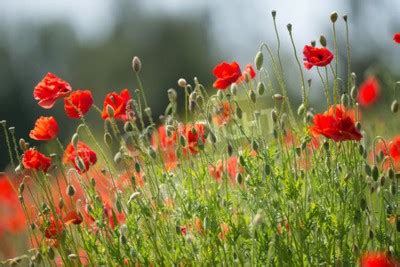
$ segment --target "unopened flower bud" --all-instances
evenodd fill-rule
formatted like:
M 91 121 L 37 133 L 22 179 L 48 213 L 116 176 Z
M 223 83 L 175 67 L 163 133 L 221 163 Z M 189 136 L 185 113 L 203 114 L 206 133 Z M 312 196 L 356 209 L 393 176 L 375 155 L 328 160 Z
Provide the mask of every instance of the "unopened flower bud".
M 106 144 L 109 148 L 112 144 L 112 137 L 110 133 L 108 132 L 106 132 L 103 137 L 105 145 Z
M 222 90 L 218 90 L 217 93 L 217 95 L 218 99 L 222 100 L 224 98 L 224 94 Z
M 377 181 L 379 176 L 379 171 L 377 166 L 375 164 L 372 169 L 372 177 L 374 181 Z
M 350 100 L 349 95 L 345 93 L 346 94 L 342 94 L 341 98 L 341 102 L 344 107 L 348 107 L 350 102 Z
M 237 94 L 237 84 L 235 83 L 234 82 L 231 86 L 230 90 L 232 94 L 232 95 L 236 96 Z
M 259 95 L 263 95 L 265 91 L 265 86 L 263 82 L 259 82 L 257 86 L 257 91 Z
M 256 103 L 256 92 L 255 94 L 254 90 L 249 90 L 249 96 L 252 102 L 255 103 Z
M 215 134 L 213 132 L 209 132 L 211 133 L 209 134 L 211 143 L 215 144 L 217 140 Z
M 243 177 L 241 173 L 240 172 L 236 174 L 236 180 L 238 184 L 242 184 L 243 182 Z
M 61 196 L 59 199 L 58 205 L 59 209 L 63 209 L 65 202 L 64 204 L 64 200 Z
M 276 10 L 272 10 L 271 13 L 272 17 L 275 19 L 276 18 L 276 14 L 277 14 Z
M 181 78 L 178 80 L 178 85 L 183 88 L 185 88 L 187 85 L 187 81 L 185 79 Z
M 271 112 L 271 117 L 274 123 L 277 123 L 278 119 L 278 115 L 275 109 L 274 108 Z
M 287 24 L 287 28 L 290 33 L 292 30 L 292 24 L 288 23 L 290 24 Z
M 76 191 L 74 187 L 72 186 L 74 185 L 68 185 L 67 188 L 67 195 L 71 197 L 74 196 Z
M 28 149 L 27 144 L 23 138 L 22 137 L 19 141 L 19 145 L 21 150 L 24 151 L 26 151 Z
M 313 39 L 310 43 L 312 47 L 315 47 L 316 45 L 316 41 L 314 40 Z
M 274 94 L 272 97 L 273 100 L 280 101 L 284 99 L 284 96 L 280 94 Z
M 325 36 L 324 35 L 320 35 L 320 37 L 319 41 L 322 46 L 325 47 L 327 46 L 327 41 Z
M 233 152 L 233 146 L 230 144 L 228 144 L 227 148 L 228 156 L 232 156 Z
M 122 158 L 122 154 L 119 152 L 117 152 L 114 156 L 114 161 L 117 165 L 118 164 L 121 162 Z
M 261 51 L 258 51 L 255 58 L 254 63 L 255 61 L 255 65 L 258 71 L 259 70 L 260 70 L 263 64 L 263 59 L 264 61 L 263 54 Z
M 168 96 L 170 102 L 175 103 L 177 98 L 177 94 L 175 90 L 173 88 L 169 88 L 167 92 Z
M 355 124 L 356 128 L 359 130 L 361 130 L 361 124 L 358 120 Z
M 154 160 L 156 157 L 156 153 L 154 149 L 152 148 L 154 147 L 149 146 L 148 149 L 148 153 Z
M 114 108 L 110 105 L 107 105 L 106 108 L 107 113 L 110 118 L 114 118 L 115 112 Z
M 141 65 L 141 60 L 136 56 L 135 56 L 132 61 L 132 67 L 134 72 L 136 73 L 140 72 L 142 64 Z
M 127 133 L 132 132 L 134 128 L 133 127 L 132 123 L 128 121 L 126 123 L 125 121 L 124 127 L 124 131 Z
M 336 11 L 334 12 L 332 12 L 330 16 L 330 18 L 333 24 L 334 23 L 337 21 L 338 17 L 338 15 Z
M 348 19 L 348 15 L 343 15 L 343 19 L 346 23 Z
M 299 116 L 302 116 L 305 112 L 305 105 L 303 104 L 301 104 L 298 109 L 297 112 Z
M 186 140 L 184 136 L 182 135 L 179 136 L 179 141 L 181 146 L 184 147 L 186 146 Z
M 85 164 L 81 157 L 77 156 L 79 157 L 76 157 L 75 162 L 81 172 L 84 172 L 86 169 Z
M 236 112 L 236 116 L 240 119 L 242 119 L 242 115 L 243 115 L 242 109 L 238 106 L 237 105 Z
M 253 140 L 252 143 L 252 148 L 254 151 L 258 151 L 259 146 L 257 141 L 255 140 Z
M 150 107 L 146 107 L 144 110 L 144 111 L 148 117 L 151 117 L 152 115 L 151 108 Z
M 391 105 L 391 110 L 393 113 L 397 113 L 399 108 L 399 105 L 397 100 L 394 100 Z

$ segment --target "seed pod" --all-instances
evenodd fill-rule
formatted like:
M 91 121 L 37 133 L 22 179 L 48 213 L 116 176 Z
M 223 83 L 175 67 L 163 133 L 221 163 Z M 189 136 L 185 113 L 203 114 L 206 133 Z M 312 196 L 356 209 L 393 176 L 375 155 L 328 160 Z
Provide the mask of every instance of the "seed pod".
M 263 95 L 265 91 L 265 86 L 263 82 L 259 82 L 257 86 L 257 91 L 259 95 Z
M 256 55 L 254 62 L 255 62 L 255 67 L 256 65 L 257 70 L 260 70 L 263 64 L 263 54 L 260 50 Z
M 369 238 L 372 239 L 374 238 L 374 233 L 371 229 L 369 232 Z
M 257 97 L 255 92 L 253 91 L 255 90 L 249 90 L 249 96 L 252 102 L 255 103 L 256 103 Z
M 197 141 L 197 145 L 200 150 L 204 150 L 204 143 L 202 139 L 200 137 Z
M 218 90 L 217 92 L 217 96 L 219 100 L 223 100 L 224 96 L 224 94 L 222 90 Z
M 314 116 L 312 112 L 308 111 L 306 114 L 306 120 L 307 122 L 311 122 L 313 120 Z
M 49 259 L 53 260 L 55 257 L 55 253 L 53 248 L 51 247 L 49 247 L 47 253 L 47 257 L 48 255 Z
M 305 112 L 305 108 L 304 104 L 301 104 L 298 108 L 297 112 L 299 116 L 302 116 Z
M 399 105 L 397 100 L 394 100 L 391 105 L 391 110 L 393 113 L 397 113 L 399 108 Z
M 90 179 L 90 183 L 93 188 L 96 186 L 96 181 L 93 177 Z
M 334 12 L 332 12 L 330 16 L 330 21 L 331 19 L 332 23 L 335 23 L 337 21 L 338 17 L 338 15 L 336 11 Z
M 67 188 L 67 195 L 71 197 L 74 196 L 76 191 L 74 187 L 72 186 L 74 185 L 68 185 Z
M 325 36 L 324 35 L 320 35 L 320 37 L 319 41 L 322 46 L 325 47 L 327 46 L 327 41 Z
M 135 73 L 139 73 L 141 69 L 142 63 L 141 65 L 141 60 L 136 56 L 135 56 L 132 61 L 132 66 L 133 70 Z
M 377 181 L 379 176 L 379 171 L 377 166 L 375 164 L 372 169 L 372 177 L 374 181 Z

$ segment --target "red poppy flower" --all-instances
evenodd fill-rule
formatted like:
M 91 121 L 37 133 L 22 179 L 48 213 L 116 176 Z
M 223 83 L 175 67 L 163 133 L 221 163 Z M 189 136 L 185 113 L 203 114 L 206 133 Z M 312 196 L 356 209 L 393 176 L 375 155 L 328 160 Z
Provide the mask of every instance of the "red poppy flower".
M 223 62 L 214 68 L 213 73 L 215 75 L 217 79 L 212 86 L 218 89 L 224 90 L 233 83 L 235 83 L 241 76 L 241 72 L 240 67 L 237 62 L 234 61 L 230 64 Z
M 129 89 L 123 89 L 120 94 L 116 93 L 117 92 L 112 92 L 106 95 L 103 106 L 102 117 L 103 119 L 107 119 L 109 116 L 107 111 L 107 107 L 108 105 L 112 107 L 114 111 L 114 118 L 116 119 L 123 120 L 127 120 L 128 118 L 126 113 L 126 109 L 127 103 L 131 98 L 130 94 L 128 90 Z
M 389 152 L 391 157 L 396 161 L 400 160 L 400 136 L 396 136 L 389 145 Z
M 307 45 L 306 45 L 303 50 L 304 60 L 304 65 L 307 70 L 311 69 L 314 66 L 322 67 L 327 65 L 331 62 L 334 57 L 334 55 L 326 48 L 319 48 Z
M 223 165 L 222 160 L 218 160 L 217 164 L 215 166 L 211 164 L 208 167 L 209 172 L 210 176 L 211 176 L 218 182 L 220 182 L 222 177 L 223 167 Z
M 238 83 L 244 81 L 244 79 L 245 81 L 247 74 L 250 79 L 254 79 L 256 75 L 256 73 L 251 64 L 247 64 L 245 70 L 236 82 Z
M 49 72 L 37 85 L 34 89 L 33 95 L 35 100 L 39 100 L 38 104 L 42 107 L 46 109 L 52 108 L 56 100 L 65 96 L 70 93 L 72 89 L 69 83 L 61 79 L 55 75 Z
M 232 184 L 236 183 L 236 175 L 239 173 L 243 173 L 243 167 L 239 165 L 237 156 L 231 156 L 227 161 L 227 172 L 229 176 L 230 180 Z
M 64 223 L 68 225 L 69 224 L 73 224 L 78 225 L 82 223 L 83 219 L 82 215 L 79 213 L 73 210 L 71 211 L 70 211 L 65 215 L 63 219 Z
M 357 99 L 360 105 L 366 107 L 371 105 L 377 101 L 380 92 L 380 88 L 378 80 L 374 77 L 370 77 L 364 81 L 360 86 Z
M 23 231 L 26 227 L 26 221 L 24 212 L 20 203 L 18 199 L 18 195 L 9 179 L 4 176 L 0 175 L 0 201 L 1 205 L 0 212 L 0 239 L 4 233 L 11 233 L 15 234 Z
M 322 114 L 315 114 L 313 122 L 314 126 L 310 127 L 310 132 L 314 135 L 322 135 L 337 142 L 339 141 L 354 140 L 358 141 L 363 137 L 359 131 L 355 126 L 354 119 L 350 111 L 346 111 L 342 105 L 337 105 L 331 107 L 328 111 Z
M 395 35 L 394 33 L 393 40 L 398 44 L 400 44 L 400 33 L 396 33 Z
M 76 170 L 80 173 L 83 173 L 89 170 L 89 167 L 93 165 L 97 162 L 97 157 L 95 152 L 87 145 L 82 142 L 78 142 L 77 149 L 75 150 L 74 146 L 71 144 L 68 145 L 64 153 L 63 159 L 64 163 L 70 163 L 74 165 Z M 84 169 L 80 169 L 78 163 L 79 157 L 83 163 L 84 167 Z
M 47 117 L 41 116 L 36 120 L 35 125 L 33 130 L 31 130 L 29 135 L 31 139 L 38 140 L 51 140 L 58 136 L 59 130 L 58 124 L 54 117 L 50 116 L 51 117 Z
M 25 169 L 31 170 L 42 171 L 47 172 L 47 171 L 51 164 L 51 159 L 42 154 L 36 150 L 32 148 L 26 150 L 22 157 L 22 163 Z
M 180 129 L 179 130 L 182 135 L 186 137 L 187 143 L 186 147 L 184 148 L 184 152 L 188 151 L 192 154 L 196 154 L 200 151 L 198 145 L 200 140 L 204 144 L 206 140 L 205 137 L 205 127 L 203 123 L 195 123 L 194 126 L 190 125 L 191 124 L 185 125 L 180 125 Z
M 55 218 L 52 216 L 50 218 L 49 225 L 45 230 L 45 237 L 48 239 L 57 239 L 59 236 L 64 230 L 64 226 L 61 220 L 57 219 L 53 219 Z
M 70 95 L 64 99 L 64 109 L 68 117 L 73 118 L 79 118 L 88 112 L 93 103 L 93 100 L 91 91 L 87 90 L 77 90 L 73 92 Z
M 227 124 L 231 120 L 232 112 L 232 108 L 231 104 L 227 101 L 224 101 L 218 106 L 214 116 L 213 115 L 213 120 L 218 126 L 222 126 Z
M 398 266 L 395 261 L 394 261 L 383 252 L 367 252 L 362 256 L 360 261 L 361 265 L 361 267 L 393 267 Z
M 164 125 L 162 125 L 158 128 L 157 133 L 152 135 L 151 142 L 152 146 L 155 150 L 159 149 L 164 162 L 165 167 L 169 171 L 175 169 L 178 163 L 178 158 L 175 151 L 176 150 L 177 136 L 177 131 L 172 131 L 168 134 Z

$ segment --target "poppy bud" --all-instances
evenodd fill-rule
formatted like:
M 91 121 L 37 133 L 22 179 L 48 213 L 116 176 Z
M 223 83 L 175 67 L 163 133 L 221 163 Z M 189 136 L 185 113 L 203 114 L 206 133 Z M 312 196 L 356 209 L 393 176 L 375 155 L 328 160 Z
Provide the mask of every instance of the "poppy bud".
M 76 164 L 81 172 L 84 172 L 86 169 L 85 164 L 81 157 L 77 156 L 75 160 Z
M 357 99 L 357 90 L 355 86 L 354 86 L 351 88 L 350 95 L 353 101 L 356 101 Z
M 113 118 L 115 114 L 115 110 L 114 109 L 111 105 L 107 105 L 106 108 L 107 113 L 110 118 Z
M 175 90 L 173 88 L 169 88 L 167 92 L 168 96 L 170 102 L 175 103 L 177 98 L 177 94 Z
M 11 134 L 14 134 L 15 132 L 15 127 L 9 127 L 8 129 Z
M 390 179 L 394 179 L 395 175 L 394 170 L 391 168 L 389 168 L 388 172 L 388 176 Z
M 288 23 L 290 24 L 287 24 L 287 28 L 290 33 L 292 30 L 292 24 Z
M 236 115 L 240 120 L 242 117 L 242 111 L 240 107 L 238 106 L 237 105 L 236 111 Z
M 263 95 L 265 91 L 265 86 L 263 82 L 259 82 L 257 86 L 257 91 L 259 95 Z
M 367 207 L 367 203 L 365 199 L 363 197 L 360 202 L 360 206 L 361 210 L 365 211 Z
M 185 88 L 187 85 L 187 81 L 185 79 L 181 78 L 178 80 L 178 85 L 183 88 Z
M 277 14 L 276 10 L 272 10 L 271 13 L 273 18 L 275 19 L 276 18 L 276 14 Z
M 297 112 L 299 116 L 302 116 L 303 115 L 305 111 L 305 107 L 304 104 L 301 104 L 298 109 Z
M 156 158 L 156 154 L 154 150 L 150 145 L 148 148 L 148 153 L 154 160 Z
M 241 156 L 240 154 L 239 158 L 239 162 L 241 166 L 246 166 L 245 160 L 242 154 Z
M 336 11 L 332 13 L 331 12 L 330 18 L 333 24 L 334 23 L 337 21 L 338 17 L 338 15 Z
M 390 185 L 390 190 L 393 196 L 394 195 L 395 196 L 397 192 L 397 190 L 395 182 L 392 182 L 391 187 Z
M 74 133 L 71 139 L 71 142 L 72 146 L 76 149 L 78 144 L 79 138 L 79 137 L 77 133 Z
M 24 151 L 26 151 L 28 149 L 27 144 L 23 138 L 22 137 L 19 141 L 19 145 L 21 150 Z
M 358 120 L 355 124 L 356 128 L 359 130 L 361 130 L 361 124 Z
M 391 110 L 393 113 L 397 113 L 398 111 L 399 105 L 397 100 L 394 100 L 391 105 Z
M 347 15 L 343 15 L 343 19 L 346 23 L 348 19 L 348 16 Z
M 224 97 L 224 92 L 223 94 L 222 90 L 218 90 L 217 93 L 217 95 L 218 99 L 222 100 Z
M 121 152 L 117 152 L 114 157 L 114 161 L 117 165 L 118 164 L 121 162 L 122 158 Z
M 306 149 L 307 141 L 303 141 L 301 144 L 301 150 L 305 150 Z
M 255 62 L 255 67 L 256 65 L 257 70 L 260 70 L 263 64 L 263 54 L 260 50 L 259 52 L 257 52 L 254 62 Z
M 236 174 L 236 180 L 238 184 L 242 184 L 243 182 L 243 177 L 241 173 L 240 172 Z
M 63 209 L 64 205 L 64 200 L 61 196 L 59 199 L 58 205 L 59 209 Z
M 375 164 L 372 169 L 372 173 L 371 173 L 372 175 L 372 179 L 373 177 L 374 181 L 377 181 L 379 175 L 379 171 L 377 166 Z
M 179 141 L 181 145 L 181 146 L 185 147 L 186 145 L 186 140 L 184 136 L 182 135 L 179 136 Z
M 210 132 L 209 137 L 210 135 L 210 140 L 213 144 L 216 143 L 217 139 L 216 141 L 216 137 L 214 133 L 212 132 Z
M 22 181 L 21 184 L 19 186 L 18 190 L 19 194 L 22 194 L 24 191 L 25 185 Z
M 140 173 L 141 169 L 139 162 L 136 161 L 134 167 L 135 165 L 135 171 L 138 173 Z
M 204 150 L 204 143 L 200 137 L 197 141 L 197 146 L 198 146 L 200 150 Z
M 284 98 L 285 97 L 280 94 L 274 94 L 272 97 L 273 101 L 274 100 L 280 101 L 284 99 Z
M 78 259 L 78 255 L 74 254 L 69 254 L 68 257 L 68 259 L 73 260 L 74 260 Z
M 235 83 L 234 82 L 231 86 L 230 90 L 231 90 L 232 95 L 236 96 L 237 94 L 237 84 Z
M 151 117 L 152 115 L 151 109 L 152 108 L 148 107 L 144 109 L 144 111 L 148 117 Z
M 341 102 L 344 107 L 348 107 L 349 105 L 350 100 L 348 94 L 342 94 L 341 98 Z
M 374 233 L 371 229 L 369 232 L 369 238 L 372 239 L 374 238 Z
M 252 148 L 254 151 L 258 151 L 259 146 L 256 140 L 253 140 L 252 143 Z
M 96 181 L 93 177 L 90 179 L 90 183 L 93 188 L 96 186 Z
M 227 149 L 228 155 L 231 156 L 232 156 L 233 152 L 233 148 L 231 144 L 228 144 Z
M 327 141 L 326 140 L 323 144 L 324 149 L 327 151 L 329 151 L 329 142 Z
M 278 133 L 276 129 L 275 130 L 274 128 L 272 133 L 274 138 L 277 139 L 278 137 Z
M 72 185 L 68 185 L 67 188 L 67 195 L 71 197 L 75 195 L 76 190 L 75 189 Z
M 256 95 L 254 91 L 255 90 L 249 90 L 249 96 L 252 102 L 255 103 L 256 103 Z
M 135 56 L 132 61 L 132 67 L 134 72 L 136 73 L 140 72 L 142 64 L 141 65 L 141 60 L 136 56 Z
M 110 133 L 108 132 L 106 132 L 103 137 L 105 145 L 106 144 L 109 148 L 112 144 L 112 137 Z
M 270 175 L 271 173 L 271 168 L 269 164 L 267 162 L 264 167 L 264 170 L 266 175 Z
M 385 183 L 385 176 L 381 176 L 380 180 L 380 184 L 382 188 L 383 187 Z
M 125 122 L 124 126 L 124 130 L 127 134 L 128 133 L 133 131 L 133 126 L 128 120 L 127 122 Z
M 327 41 L 324 35 L 320 35 L 320 37 L 319 41 L 322 46 L 325 47 L 327 46 Z
M 271 112 L 271 117 L 274 123 L 277 123 L 278 119 L 278 115 L 276 111 L 276 110 L 273 109 Z
M 47 252 L 47 257 L 48 255 L 49 259 L 53 260 L 55 257 L 55 253 L 53 248 L 51 247 L 50 246 Z
M 316 41 L 314 40 L 313 39 L 310 43 L 312 47 L 315 47 L 316 45 Z
M 362 144 L 359 144 L 358 149 L 360 155 L 363 155 L 364 153 L 364 148 Z

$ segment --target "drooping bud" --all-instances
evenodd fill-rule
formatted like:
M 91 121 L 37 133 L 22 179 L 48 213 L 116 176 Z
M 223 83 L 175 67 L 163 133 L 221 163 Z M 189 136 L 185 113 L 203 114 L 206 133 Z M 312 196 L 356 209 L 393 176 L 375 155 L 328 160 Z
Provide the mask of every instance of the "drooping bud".
M 24 139 L 22 137 L 19 141 L 19 145 L 21 150 L 24 151 L 26 151 L 28 148 Z
M 338 15 L 336 11 L 334 12 L 332 12 L 330 16 L 330 21 L 331 19 L 332 23 L 335 23 L 337 21 L 338 17 Z
M 325 36 L 324 35 L 320 35 L 319 41 L 322 46 L 325 47 L 327 46 L 327 41 Z
M 231 90 L 232 95 L 236 96 L 237 94 L 237 84 L 235 83 L 234 82 L 231 86 L 230 90 Z
M 185 79 L 181 78 L 178 80 L 178 85 L 183 88 L 185 88 L 187 85 L 187 81 Z
M 345 93 L 346 94 L 342 94 L 341 98 L 341 102 L 344 107 L 348 107 L 350 102 L 350 100 L 349 95 Z
M 151 108 L 150 107 L 146 107 L 144 110 L 144 111 L 148 117 L 151 117 L 152 115 Z
M 280 101 L 284 99 L 284 96 L 280 94 L 274 94 L 272 97 L 273 100 Z
M 297 112 L 299 116 L 302 116 L 305 112 L 305 105 L 303 104 L 301 104 L 298 109 Z
M 379 176 L 379 171 L 377 166 L 375 164 L 372 169 L 372 177 L 374 181 L 377 181 Z
M 257 52 L 254 62 L 255 62 L 255 67 L 256 65 L 257 70 L 260 70 L 263 64 L 263 59 L 264 61 L 263 54 L 260 50 L 259 52 Z
M 177 98 L 177 94 L 175 90 L 173 88 L 169 88 L 171 89 L 168 89 L 167 94 L 168 94 L 168 98 L 171 103 L 175 103 Z
M 135 56 L 132 61 L 132 66 L 133 70 L 135 73 L 139 73 L 141 69 L 142 63 L 141 65 L 141 60 L 136 56 Z

